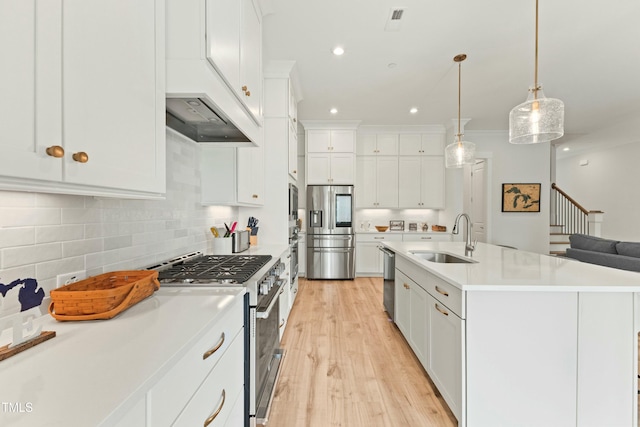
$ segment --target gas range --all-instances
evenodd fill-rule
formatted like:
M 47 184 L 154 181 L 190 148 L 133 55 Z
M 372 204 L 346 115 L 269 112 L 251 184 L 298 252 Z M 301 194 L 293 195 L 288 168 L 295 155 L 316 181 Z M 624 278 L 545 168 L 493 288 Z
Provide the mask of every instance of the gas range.
M 284 266 L 279 259 L 275 259 L 270 255 L 205 255 L 201 252 L 193 252 L 147 268 L 151 270 L 157 270 L 159 274 L 158 279 L 163 287 L 245 287 L 249 295 L 251 306 L 256 306 L 261 297 L 267 294 L 276 278 L 282 273 Z

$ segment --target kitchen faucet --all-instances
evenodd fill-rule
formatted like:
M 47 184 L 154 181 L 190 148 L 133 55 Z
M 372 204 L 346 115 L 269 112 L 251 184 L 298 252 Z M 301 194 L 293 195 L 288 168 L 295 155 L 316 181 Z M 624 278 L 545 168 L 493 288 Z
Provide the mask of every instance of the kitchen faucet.
M 475 248 L 477 242 L 477 238 L 473 243 L 471 240 L 472 227 L 472 223 L 469 216 L 465 213 L 461 213 L 456 217 L 453 229 L 451 234 L 459 234 L 459 228 L 458 230 L 460 218 L 464 217 L 467 223 L 466 232 L 465 256 L 471 256 Z

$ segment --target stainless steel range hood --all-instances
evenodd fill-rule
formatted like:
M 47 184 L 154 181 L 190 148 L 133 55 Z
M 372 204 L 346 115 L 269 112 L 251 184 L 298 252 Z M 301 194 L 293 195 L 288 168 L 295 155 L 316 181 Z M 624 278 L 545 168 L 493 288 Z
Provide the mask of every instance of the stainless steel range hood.
M 199 143 L 235 143 L 239 146 L 245 145 L 250 147 L 254 145 L 248 137 L 230 121 L 228 117 L 211 102 L 204 98 L 190 97 L 182 98 L 166 98 L 166 125 L 176 131 Z

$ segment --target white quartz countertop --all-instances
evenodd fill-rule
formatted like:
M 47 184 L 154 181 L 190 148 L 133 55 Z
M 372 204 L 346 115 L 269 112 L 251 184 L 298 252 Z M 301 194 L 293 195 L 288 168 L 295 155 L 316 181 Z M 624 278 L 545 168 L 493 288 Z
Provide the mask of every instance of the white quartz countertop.
M 397 256 L 402 257 L 432 273 L 464 291 L 539 291 L 640 292 L 640 273 L 621 270 L 590 264 L 566 258 L 556 257 L 518 250 L 478 242 L 471 258 L 475 263 L 453 263 L 449 264 L 432 262 L 421 259 L 410 253 L 414 251 L 437 251 L 465 257 L 465 244 L 461 242 L 397 242 L 381 241 L 380 243 L 395 252 Z
M 373 229 L 374 230 L 356 231 L 356 234 L 409 234 L 432 235 L 444 235 L 451 234 L 451 232 L 447 232 L 425 231 L 427 232 L 421 231 L 412 231 L 406 230 L 402 231 L 396 230 L 392 231 L 388 230 L 384 232 L 378 232 L 377 230 Z
M 238 287 L 221 289 L 162 288 L 151 296 L 112 319 L 98 321 L 58 322 L 47 314 L 36 321 L 43 324 L 43 329 L 56 331 L 56 337 L 5 360 L 0 362 L 0 402 L 19 403 L 24 410 L 30 404 L 32 411 L 17 413 L 5 411 L 0 405 L 0 426 L 30 427 L 39 426 L 84 427 L 88 426 L 111 425 L 150 389 L 184 354 L 191 343 L 198 339 L 216 323 L 237 298 L 244 294 L 244 289 Z

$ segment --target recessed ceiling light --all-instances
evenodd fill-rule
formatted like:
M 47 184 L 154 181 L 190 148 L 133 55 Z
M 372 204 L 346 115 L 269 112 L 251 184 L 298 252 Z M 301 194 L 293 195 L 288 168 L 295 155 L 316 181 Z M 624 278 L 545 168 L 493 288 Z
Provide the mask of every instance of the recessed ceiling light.
M 388 68 L 393 68 L 397 67 L 397 64 L 395 63 L 389 63 L 388 66 Z
M 564 146 L 563 151 L 570 151 L 570 148 L 569 147 L 565 147 Z
M 332 52 L 333 52 L 334 55 L 339 56 L 344 54 L 345 53 L 344 48 L 338 46 L 334 48 Z
M 338 110 L 335 108 L 331 108 L 330 111 L 331 114 L 337 114 Z
M 410 109 L 410 113 L 412 114 L 416 114 L 418 111 L 418 109 L 414 107 Z

